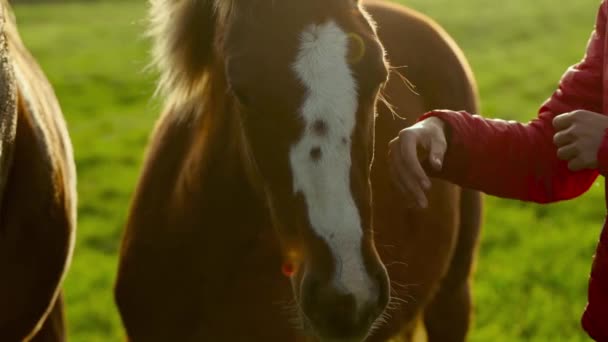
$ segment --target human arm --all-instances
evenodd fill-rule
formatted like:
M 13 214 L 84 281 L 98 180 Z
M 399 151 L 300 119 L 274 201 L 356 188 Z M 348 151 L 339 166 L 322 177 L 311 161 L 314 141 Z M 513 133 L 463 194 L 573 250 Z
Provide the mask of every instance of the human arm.
M 541 107 L 537 118 L 526 124 L 484 118 L 466 113 L 445 110 L 429 112 L 423 116 L 417 124 L 402 131 L 397 139 L 391 142 L 391 162 L 397 183 L 403 190 L 417 200 L 419 206 L 425 206 L 424 192 L 429 185 L 428 176 L 439 177 L 467 187 L 480 190 L 493 195 L 543 203 L 567 199 L 577 196 L 586 191 L 597 176 L 597 171 L 592 169 L 573 171 L 568 168 L 568 161 L 560 160 L 557 155 L 557 147 L 553 141 L 556 131 L 553 125 L 554 118 L 561 114 L 581 110 L 602 113 L 602 81 L 604 61 L 603 57 L 606 19 L 606 2 L 603 1 L 598 14 L 596 26 L 589 41 L 586 54 L 582 61 L 568 69 L 562 78 L 558 89 Z M 427 162 L 431 167 L 423 170 L 421 162 Z M 440 119 L 441 125 L 437 119 L 428 121 L 429 117 Z M 438 158 L 441 163 L 432 161 Z

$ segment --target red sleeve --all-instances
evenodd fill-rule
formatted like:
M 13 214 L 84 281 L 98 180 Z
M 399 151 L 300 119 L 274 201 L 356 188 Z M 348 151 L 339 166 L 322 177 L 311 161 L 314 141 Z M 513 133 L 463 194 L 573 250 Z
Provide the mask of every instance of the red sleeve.
M 603 59 L 607 4 L 605 0 L 601 4 L 595 28 L 589 41 L 585 56 L 581 62 L 569 68 L 562 78 L 557 90 L 540 108 L 538 117 L 527 124 L 484 118 L 463 112 L 443 111 L 435 111 L 425 114 L 420 120 L 433 116 L 441 118 L 448 124 L 449 140 L 448 147 L 442 171 L 433 175 L 473 189 L 477 189 L 492 195 L 542 203 L 551 202 L 573 198 L 587 191 L 598 175 L 597 170 L 588 170 L 573 172 L 568 169 L 567 162 L 558 159 L 553 139 L 554 132 L 552 121 L 556 115 L 580 109 L 596 112 L 602 112 L 602 90 Z

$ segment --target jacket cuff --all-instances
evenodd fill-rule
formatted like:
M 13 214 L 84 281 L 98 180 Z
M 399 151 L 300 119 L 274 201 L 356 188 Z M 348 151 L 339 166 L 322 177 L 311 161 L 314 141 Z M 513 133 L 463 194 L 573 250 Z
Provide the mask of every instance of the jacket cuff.
M 598 171 L 604 176 L 608 176 L 608 129 L 605 129 L 603 139 L 597 154 L 598 167 Z

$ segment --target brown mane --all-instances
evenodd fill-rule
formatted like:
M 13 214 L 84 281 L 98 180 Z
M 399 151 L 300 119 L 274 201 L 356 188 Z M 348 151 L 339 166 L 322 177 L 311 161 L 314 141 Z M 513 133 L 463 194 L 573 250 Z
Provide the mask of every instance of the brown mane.
M 150 0 L 149 16 L 150 20 L 148 35 L 153 39 L 152 64 L 160 73 L 157 85 L 157 94 L 163 96 L 165 103 L 165 114 L 172 113 L 181 120 L 194 122 L 200 129 L 196 142 L 199 152 L 205 154 L 202 159 L 195 155 L 186 162 L 196 164 L 185 166 L 186 170 L 206 170 L 205 165 L 212 156 L 212 144 L 217 143 L 218 136 L 227 132 L 234 132 L 233 141 L 239 152 L 240 159 L 250 180 L 257 179 L 256 165 L 248 149 L 245 133 L 233 99 L 226 92 L 225 78 L 221 61 L 214 50 L 216 26 L 226 22 L 236 9 L 235 0 Z M 199 174 L 190 174 L 186 171 L 176 192 L 187 192 L 185 188 L 195 184 Z M 201 23 L 200 12 L 208 19 Z M 220 112 L 223 115 L 212 115 Z M 258 184 L 252 180 L 252 185 Z
M 150 0 L 150 8 L 149 15 L 150 21 L 148 35 L 153 39 L 152 62 L 160 72 L 160 78 L 158 84 L 158 92 L 166 98 L 167 103 L 181 104 L 188 101 L 191 97 L 203 94 L 206 86 L 209 82 L 209 74 L 213 68 L 215 30 L 216 24 L 225 22 L 234 9 L 235 0 L 174 0 L 170 1 L 160 0 Z M 205 20 L 201 20 L 201 13 Z

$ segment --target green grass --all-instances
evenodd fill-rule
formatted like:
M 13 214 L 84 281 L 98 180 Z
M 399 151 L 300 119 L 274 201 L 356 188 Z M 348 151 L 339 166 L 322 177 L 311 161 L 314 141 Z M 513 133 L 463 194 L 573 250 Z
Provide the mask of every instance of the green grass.
M 70 334 L 73 342 L 120 341 L 123 334 L 111 294 L 117 263 L 116 257 L 129 199 L 134 187 L 147 138 L 159 109 L 158 103 L 151 100 L 154 76 L 142 71 L 147 63 L 147 41 L 142 38 L 145 2 L 141 0 L 50 5 L 23 5 L 16 8 L 22 36 L 47 73 L 55 87 L 65 112 L 75 148 L 79 174 L 79 232 L 76 252 L 66 285 Z M 586 341 L 579 326 L 579 318 L 585 303 L 586 284 L 594 247 L 605 212 L 602 188 L 599 184 L 583 197 L 573 202 L 544 206 L 488 198 L 485 224 L 475 284 L 476 320 L 470 341 Z M 484 115 L 527 121 L 533 117 L 540 103 L 550 95 L 566 68 L 581 58 L 596 14 L 598 0 L 565 1 L 558 4 L 553 0 L 512 0 L 501 2 L 482 0 L 409 0 L 403 2 L 432 16 L 452 34 L 468 56 L 479 83 Z

